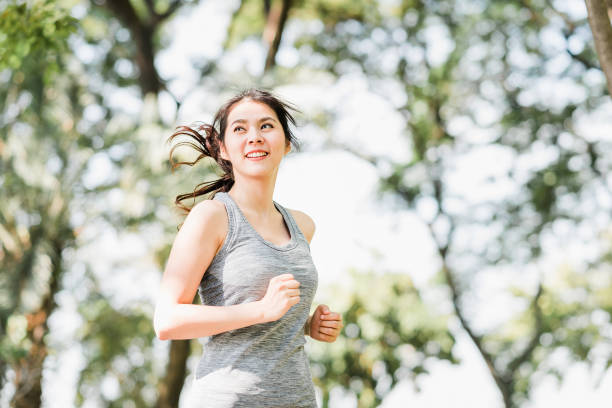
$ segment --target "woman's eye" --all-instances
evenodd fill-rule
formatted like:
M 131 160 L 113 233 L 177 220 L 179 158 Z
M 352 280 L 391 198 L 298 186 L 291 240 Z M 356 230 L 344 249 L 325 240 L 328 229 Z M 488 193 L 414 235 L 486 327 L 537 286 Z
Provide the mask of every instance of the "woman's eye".
M 262 125 L 262 129 L 264 126 L 269 126 L 271 129 L 273 127 L 272 124 L 268 123 L 266 123 Z
M 236 132 L 240 130 L 244 130 L 244 128 L 240 126 L 236 126 L 238 127 L 235 127 L 233 131 Z

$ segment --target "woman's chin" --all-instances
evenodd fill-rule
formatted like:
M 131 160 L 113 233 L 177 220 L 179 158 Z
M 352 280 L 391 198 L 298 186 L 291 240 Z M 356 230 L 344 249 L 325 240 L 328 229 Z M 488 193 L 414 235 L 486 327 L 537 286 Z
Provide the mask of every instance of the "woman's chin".
M 250 179 L 268 179 L 275 176 L 276 172 L 273 169 L 264 168 L 260 169 L 251 169 L 244 171 L 235 172 L 242 177 Z

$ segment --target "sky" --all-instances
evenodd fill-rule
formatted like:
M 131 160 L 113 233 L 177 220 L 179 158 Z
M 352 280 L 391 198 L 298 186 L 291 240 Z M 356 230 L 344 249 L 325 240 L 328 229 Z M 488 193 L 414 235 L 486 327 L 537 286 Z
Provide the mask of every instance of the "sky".
M 320 287 L 332 282 L 342 282 L 350 268 L 401 271 L 409 274 L 417 286 L 424 288 L 439 266 L 434 246 L 423 223 L 413 212 L 389 208 L 377 198 L 378 170 L 368 163 L 340 150 L 317 151 L 327 136 L 306 123 L 297 131 L 305 146 L 304 152 L 290 154 L 281 165 L 274 199 L 286 207 L 302 210 L 312 217 L 317 227 L 311 246 L 313 259 L 318 270 Z M 340 119 L 330 132 L 343 141 L 375 154 L 388 154 L 384 146 L 399 146 L 391 153 L 399 158 L 410 154 L 400 141 L 402 121 L 394 112 L 389 101 L 370 93 L 362 77 L 349 75 L 338 81 L 324 75 L 304 84 L 276 88 L 277 93 L 299 106 L 307 119 L 309 113 L 315 113 L 322 103 L 328 108 L 337 108 Z M 219 56 L 229 18 L 235 2 L 202 1 L 200 5 L 176 16 L 165 29 L 172 31 L 172 41 L 169 47 L 160 53 L 156 62 L 162 77 L 172 78 L 170 89 L 175 95 L 188 95 L 176 119 L 169 95 L 161 95 L 162 118 L 170 125 L 208 119 L 218 102 L 191 88 L 198 76 L 190 61 L 200 57 L 215 58 Z M 463 362 L 459 365 L 430 361 L 430 374 L 418 378 L 419 393 L 410 382 L 400 383 L 384 400 L 382 407 L 432 407 L 449 406 L 479 408 L 503 407 L 500 396 L 479 354 L 456 321 L 452 319 L 451 328 L 457 337 L 456 352 Z M 562 384 L 549 377 L 542 378 L 526 408 L 572 408 L 580 405 L 592 408 L 608 407 L 612 397 L 612 370 L 605 376 L 598 388 L 594 388 L 595 375 L 582 364 L 572 364 Z M 48 368 L 55 367 L 57 376 L 45 379 L 45 408 L 71 406 L 78 368 L 83 362 L 78 345 L 48 359 Z M 117 237 L 109 233 L 100 237 L 96 247 L 74 256 L 94 256 L 111 259 L 123 250 L 126 258 L 147 259 L 147 245 L 134 236 Z M 78 328 L 79 321 L 68 317 L 77 307 L 78 295 L 73 297 L 65 295 L 59 299 L 60 310 L 50 323 L 58 344 L 69 339 Z M 223 68 L 229 70 L 242 65 L 246 61 L 263 61 L 263 50 L 252 44 L 237 51 L 222 61 Z M 512 311 L 502 297 L 483 310 L 478 320 L 484 327 Z M 467 160 L 460 164 L 456 182 L 482 195 L 493 194 L 469 184 L 477 171 Z M 151 262 L 148 276 L 139 275 L 142 285 L 155 293 L 160 278 Z M 332 396 L 332 407 L 355 407 L 353 397 L 335 391 Z M 111 291 L 129 288 L 136 272 L 127 270 L 117 288 L 102 288 Z M 504 283 L 490 278 L 481 290 L 491 293 L 504 290 Z M 486 152 L 481 159 L 504 163 L 504 152 Z M 110 380 L 100 384 L 109 396 L 117 391 L 117 384 Z M 291 63 L 293 56 L 281 48 L 279 59 Z M 424 293 L 426 301 L 441 301 L 436 293 Z M 165 345 L 157 340 L 155 347 L 163 354 Z M 315 303 L 323 300 L 324 290 L 315 296 Z M 130 290 L 124 289 L 123 298 L 129 303 Z M 256 75 L 262 64 L 250 64 Z M 100 266 L 99 274 L 104 274 L 111 265 Z M 578 14 L 584 12 L 573 2 Z M 441 307 L 451 307 L 447 299 Z M 433 30 L 430 36 L 443 35 Z M 190 369 L 197 360 L 191 359 Z M 368 118 L 357 122 L 354 118 Z M 561 362 L 567 356 L 559 355 Z

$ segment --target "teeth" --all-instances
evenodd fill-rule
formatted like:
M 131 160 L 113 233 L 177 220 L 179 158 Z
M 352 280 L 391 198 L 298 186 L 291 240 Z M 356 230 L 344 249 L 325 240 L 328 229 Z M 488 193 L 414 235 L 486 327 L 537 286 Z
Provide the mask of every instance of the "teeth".
M 247 155 L 247 157 L 251 158 L 265 156 L 269 153 L 263 152 L 254 152 L 256 153 L 251 153 Z

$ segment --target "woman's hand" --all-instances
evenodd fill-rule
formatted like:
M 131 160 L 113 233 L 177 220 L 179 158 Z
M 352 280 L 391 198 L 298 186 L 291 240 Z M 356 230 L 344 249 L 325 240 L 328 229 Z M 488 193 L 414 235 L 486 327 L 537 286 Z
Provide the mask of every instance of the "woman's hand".
M 334 342 L 337 338 L 343 326 L 341 314 L 330 312 L 328 305 L 318 305 L 310 320 L 310 336 L 316 340 L 328 342 Z
M 299 291 L 300 282 L 294 279 L 292 274 L 284 274 L 273 277 L 270 281 L 266 293 L 262 299 L 258 301 L 262 310 L 262 314 L 263 322 L 268 322 L 275 321 L 281 318 L 292 306 L 300 301 L 300 289 Z

